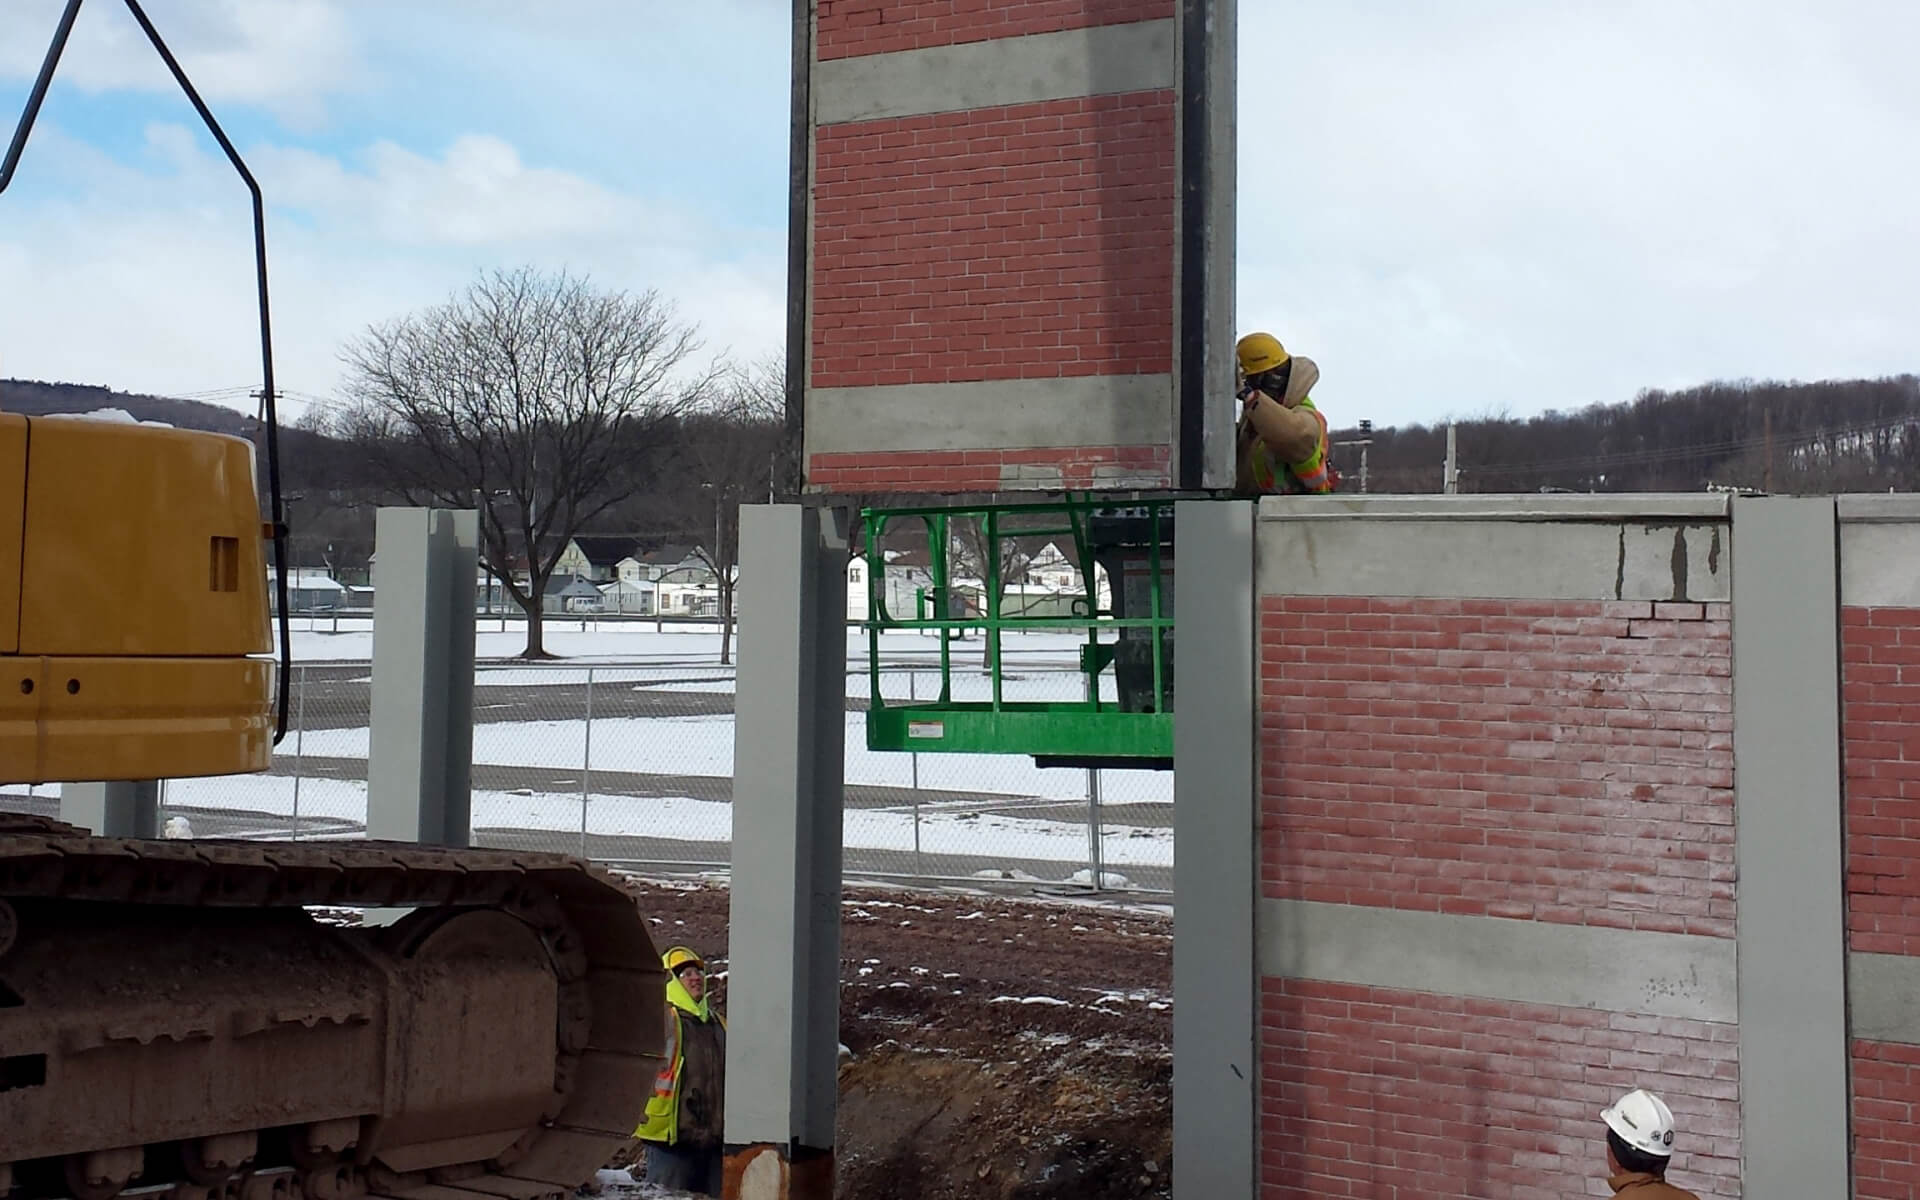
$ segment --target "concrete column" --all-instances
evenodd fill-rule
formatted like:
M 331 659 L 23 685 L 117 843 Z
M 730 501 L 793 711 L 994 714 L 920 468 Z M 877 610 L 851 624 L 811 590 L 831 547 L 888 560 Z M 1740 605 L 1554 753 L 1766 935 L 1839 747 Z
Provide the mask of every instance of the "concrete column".
M 72 782 L 61 785 L 59 819 L 103 837 L 157 838 L 158 781 L 116 781 L 111 782 Z
M 1175 700 L 1175 886 L 1173 1070 L 1174 1200 L 1227 1200 L 1255 1195 L 1257 1130 L 1256 1073 L 1258 970 L 1254 945 L 1258 858 L 1257 808 L 1254 545 L 1254 503 L 1190 501 L 1176 504 L 1175 531 L 1181 578 L 1207 584 L 1182 588 L 1176 622 L 1176 678 L 1188 681 Z
M 1237 0 L 1180 0 L 1177 37 L 1179 117 L 1176 136 L 1180 186 L 1176 198 L 1178 236 L 1176 244 L 1176 480 L 1182 488 L 1230 488 L 1235 477 L 1235 408 L 1221 400 L 1232 393 L 1236 377 L 1235 260 L 1235 167 Z
M 376 517 L 376 560 L 368 803 L 369 838 L 461 847 L 469 844 L 472 713 L 478 525 L 476 511 L 383 507 Z
M 1848 1045 L 1844 912 L 1845 893 L 1839 676 L 1838 539 L 1835 503 L 1831 498 L 1742 498 L 1734 503 L 1733 680 L 1736 809 L 1738 995 L 1744 1196 L 1751 1200 L 1850 1195 Z
M 725 1196 L 730 1200 L 831 1200 L 834 1187 L 834 1139 L 837 1098 L 840 907 L 845 724 L 847 530 L 844 512 L 794 505 L 742 507 L 739 562 L 747 586 L 740 589 L 729 962 Z

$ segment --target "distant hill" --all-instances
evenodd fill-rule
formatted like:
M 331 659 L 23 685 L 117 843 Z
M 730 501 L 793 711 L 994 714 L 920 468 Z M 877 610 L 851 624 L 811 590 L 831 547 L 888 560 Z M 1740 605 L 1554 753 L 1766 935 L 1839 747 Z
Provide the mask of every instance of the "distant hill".
M 0 381 L 0 410 L 33 416 L 68 413 L 86 413 L 103 409 L 122 409 L 138 420 L 160 422 L 178 427 L 249 437 L 255 434 L 257 423 L 252 415 L 214 404 L 182 399 L 116 391 L 101 386 L 6 379 Z

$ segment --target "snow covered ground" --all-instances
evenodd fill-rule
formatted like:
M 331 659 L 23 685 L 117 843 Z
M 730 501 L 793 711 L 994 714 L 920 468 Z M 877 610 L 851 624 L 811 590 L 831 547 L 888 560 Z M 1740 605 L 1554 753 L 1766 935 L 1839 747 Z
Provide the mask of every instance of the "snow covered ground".
M 473 794 L 474 828 L 552 833 L 556 848 L 571 849 L 568 835 L 710 844 L 730 842 L 733 817 L 729 803 L 672 793 L 694 779 L 732 777 L 736 736 L 731 713 L 558 720 L 511 719 L 537 713 L 545 687 L 581 686 L 591 672 L 594 688 L 731 695 L 735 686 L 732 668 L 718 664 L 718 629 L 573 620 L 552 623 L 546 645 L 566 661 L 540 664 L 501 662 L 524 646 L 520 632 L 480 634 L 476 704 L 513 697 L 503 689 L 533 687 L 537 700 L 474 725 L 475 766 L 538 770 L 523 788 L 484 787 Z M 843 829 L 847 850 L 953 856 L 971 874 L 979 864 L 1007 863 L 1003 878 L 1031 878 L 1040 863 L 1060 865 L 1054 879 L 1090 878 L 1087 823 L 1080 817 L 1089 782 L 1084 769 L 1038 769 L 1027 756 L 876 752 L 867 750 L 864 713 L 849 712 L 843 729 L 848 783 L 903 790 L 901 802 L 848 808 Z M 276 753 L 276 775 L 167 780 L 163 802 L 169 812 L 247 814 L 255 836 L 360 836 L 366 822 L 369 727 L 292 729 Z M 1011 699 L 1070 699 L 1081 695 L 1077 634 L 1010 635 L 1004 694 Z M 1107 868 L 1158 877 L 1173 865 L 1170 820 L 1144 823 L 1134 814 L 1129 824 L 1102 823 L 1102 862 Z M 933 696 L 938 688 L 937 647 L 931 638 L 899 633 L 882 640 L 883 694 L 891 700 Z M 329 618 L 294 622 L 295 664 L 349 664 L 367 661 L 373 641 L 369 621 L 342 621 L 337 635 Z M 1104 771 L 1099 784 L 1107 804 L 1170 805 L 1171 772 Z M 992 685 L 979 669 L 980 643 L 954 648 L 953 694 L 959 699 L 987 699 Z M 870 691 L 865 633 L 849 630 L 847 695 L 863 699 Z M 622 794 L 608 776 L 654 776 L 658 796 Z M 57 786 L 34 789 L 42 799 L 57 795 Z

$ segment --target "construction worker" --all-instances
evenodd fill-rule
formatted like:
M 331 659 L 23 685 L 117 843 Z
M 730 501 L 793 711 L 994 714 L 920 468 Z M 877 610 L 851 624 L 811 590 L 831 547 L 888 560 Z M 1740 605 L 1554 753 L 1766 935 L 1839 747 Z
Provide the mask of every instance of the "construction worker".
M 1607 1127 L 1607 1159 L 1609 1188 L 1624 1200 L 1698 1200 L 1697 1195 L 1664 1182 L 1676 1138 L 1673 1116 L 1666 1104 L 1649 1091 L 1637 1089 L 1624 1095 L 1600 1114 Z
M 649 1184 L 701 1195 L 720 1196 L 723 1140 L 725 1021 L 707 1002 L 705 962 L 689 947 L 675 946 L 667 950 L 661 960 L 668 971 L 665 1064 L 658 1073 L 637 1137 L 643 1141 L 646 1154 L 645 1178 Z
M 1324 494 L 1333 492 L 1339 480 L 1330 465 L 1327 423 L 1308 395 L 1320 375 L 1316 364 L 1310 359 L 1290 355 L 1274 335 L 1259 331 L 1242 337 L 1237 344 L 1242 409 L 1237 428 L 1236 490 L 1244 495 L 1277 494 Z

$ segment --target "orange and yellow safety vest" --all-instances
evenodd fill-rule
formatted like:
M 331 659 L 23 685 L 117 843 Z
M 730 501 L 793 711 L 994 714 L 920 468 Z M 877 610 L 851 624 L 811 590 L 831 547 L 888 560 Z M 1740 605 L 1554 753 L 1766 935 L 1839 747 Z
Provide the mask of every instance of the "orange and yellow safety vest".
M 1262 493 L 1323 494 L 1334 491 L 1335 480 L 1328 461 L 1328 429 L 1324 414 L 1320 414 L 1310 399 L 1302 399 L 1297 406 L 1311 413 L 1319 424 L 1319 435 L 1315 450 L 1308 458 L 1296 463 L 1280 463 L 1264 441 L 1256 438 L 1251 449 L 1251 469 L 1255 488 Z

